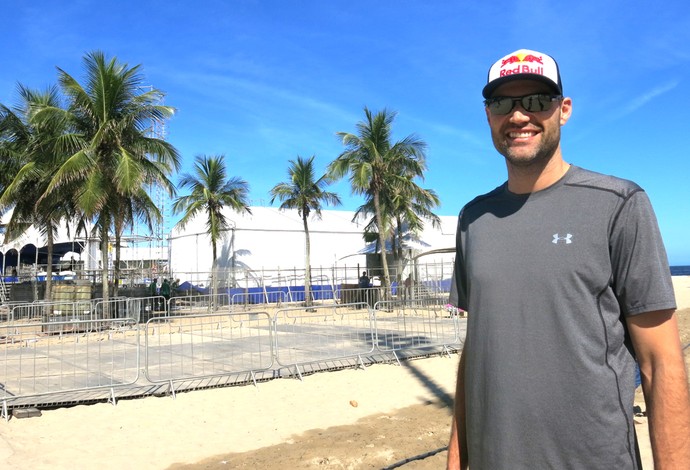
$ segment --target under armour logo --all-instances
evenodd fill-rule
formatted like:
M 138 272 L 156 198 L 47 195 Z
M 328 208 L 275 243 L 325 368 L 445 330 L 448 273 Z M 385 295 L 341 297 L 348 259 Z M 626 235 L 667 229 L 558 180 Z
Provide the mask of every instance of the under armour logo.
M 566 244 L 571 244 L 572 242 L 572 237 L 573 235 L 568 233 L 565 237 L 562 237 L 557 233 L 553 235 L 553 238 L 552 243 L 557 244 L 561 241 L 565 241 Z

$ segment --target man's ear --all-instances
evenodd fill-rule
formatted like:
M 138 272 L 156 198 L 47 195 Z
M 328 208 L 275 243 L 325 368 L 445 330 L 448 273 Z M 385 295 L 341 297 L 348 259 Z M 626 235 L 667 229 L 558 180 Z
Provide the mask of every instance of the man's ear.
M 572 114 L 572 99 L 568 97 L 564 97 L 560 105 L 560 124 L 561 126 L 565 125 L 570 118 Z

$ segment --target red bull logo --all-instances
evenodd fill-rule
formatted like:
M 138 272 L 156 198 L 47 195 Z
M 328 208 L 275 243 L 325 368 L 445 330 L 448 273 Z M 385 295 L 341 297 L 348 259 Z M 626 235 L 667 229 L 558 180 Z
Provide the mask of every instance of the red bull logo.
M 516 74 L 524 74 L 526 73 L 544 75 L 544 68 L 538 65 L 543 65 L 543 57 L 530 54 L 518 54 L 516 55 L 512 55 L 502 60 L 500 75 L 501 77 Z M 519 66 L 504 69 L 504 67 L 513 65 L 514 64 L 521 64 Z
M 501 67 L 511 64 L 522 62 L 538 63 L 543 65 L 543 57 L 538 57 L 531 54 L 517 54 L 519 55 L 514 55 L 507 58 L 502 61 Z
M 521 62 L 521 59 L 517 56 L 514 55 L 507 58 L 502 61 L 501 67 L 503 67 L 510 64 L 517 63 Z

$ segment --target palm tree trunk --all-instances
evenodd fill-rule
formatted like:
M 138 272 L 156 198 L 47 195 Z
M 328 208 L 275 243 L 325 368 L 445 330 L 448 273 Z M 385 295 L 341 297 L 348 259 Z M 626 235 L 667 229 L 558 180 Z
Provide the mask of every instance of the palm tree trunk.
M 403 278 L 402 280 L 404 265 L 405 257 L 403 247 L 403 236 L 402 229 L 403 225 L 400 217 L 397 217 L 397 230 L 396 237 L 397 235 L 396 257 L 398 273 L 398 290 L 402 284 Z
M 121 237 L 116 235 L 115 252 L 114 273 L 114 277 L 113 296 L 117 297 L 119 293 L 120 269 L 120 254 L 121 250 L 120 243 Z
M 47 233 L 47 256 L 46 279 L 46 284 L 45 288 L 44 299 L 46 302 L 50 302 L 52 298 L 52 275 L 53 263 L 52 258 L 54 241 L 53 236 L 52 229 L 50 226 Z
M 101 259 L 102 267 L 101 265 L 102 287 L 103 309 L 103 319 L 110 319 L 109 302 L 108 268 L 108 245 L 109 241 L 108 232 L 108 226 L 107 222 L 101 222 Z
M 305 234 L 305 304 L 308 308 L 312 305 L 311 292 L 311 277 L 310 254 L 310 240 L 307 217 L 305 211 L 303 211 L 303 222 Z
M 120 267 L 121 245 L 121 237 L 123 229 L 122 226 L 123 225 L 121 221 L 116 221 L 115 226 L 115 251 L 114 274 L 114 279 L 113 296 L 116 297 L 118 296 L 119 285 L 120 275 Z
M 215 311 L 216 306 L 217 296 L 216 270 L 217 260 L 217 249 L 216 240 L 212 239 L 212 256 L 213 256 L 211 277 L 212 291 L 212 307 Z
M 45 302 L 49 303 L 52 298 L 52 270 L 53 266 L 52 259 L 54 240 L 53 238 L 52 227 L 49 227 L 47 234 L 47 256 L 46 279 L 44 298 Z M 52 306 L 46 305 L 43 313 L 44 317 L 42 321 L 47 322 L 49 317 L 52 313 Z
M 381 260 L 383 271 L 383 279 L 381 284 L 384 290 L 384 301 L 389 299 L 390 286 L 389 281 L 389 271 L 386 256 L 385 237 L 383 219 L 382 217 L 378 191 L 374 191 L 374 196 L 373 196 L 378 229 L 378 233 L 381 252 Z

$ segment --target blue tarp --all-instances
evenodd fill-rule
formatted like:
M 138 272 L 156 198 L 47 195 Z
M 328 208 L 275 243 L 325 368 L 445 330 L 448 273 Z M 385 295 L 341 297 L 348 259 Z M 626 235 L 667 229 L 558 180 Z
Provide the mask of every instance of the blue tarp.
M 263 303 L 276 303 L 282 301 L 286 301 L 301 302 L 305 300 L 304 286 L 269 286 L 265 287 L 235 288 L 223 290 L 219 290 L 219 293 L 227 293 L 233 303 L 238 303 L 258 304 Z M 317 284 L 311 286 L 312 297 L 316 300 L 330 300 L 340 296 L 340 285 L 336 286 Z M 184 292 L 191 291 L 197 294 L 207 294 L 211 292 L 207 287 L 200 287 L 186 281 L 178 286 L 177 290 Z M 423 282 L 422 284 L 430 288 L 436 288 L 440 287 L 443 292 L 449 292 L 450 289 L 451 279 L 445 279 L 439 282 Z M 391 291 L 393 295 L 397 295 L 399 288 L 398 283 L 394 282 L 391 286 Z

